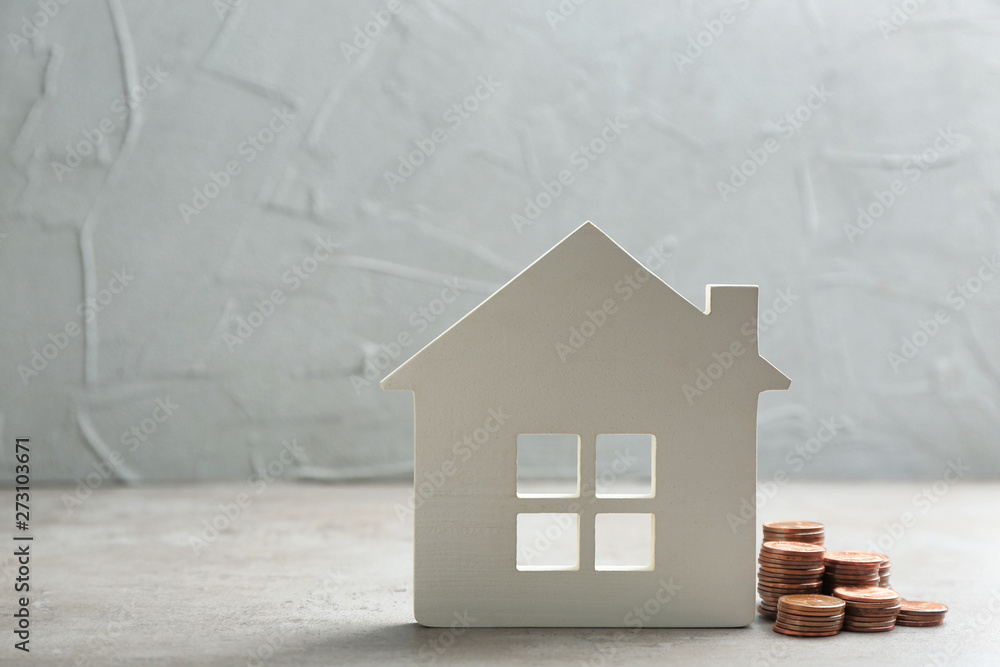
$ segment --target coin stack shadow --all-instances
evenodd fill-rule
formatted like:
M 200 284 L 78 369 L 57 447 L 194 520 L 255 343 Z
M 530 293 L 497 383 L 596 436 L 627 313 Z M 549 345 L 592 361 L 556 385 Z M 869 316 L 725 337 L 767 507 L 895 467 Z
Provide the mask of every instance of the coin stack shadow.
M 831 595 L 835 588 L 842 586 L 860 587 L 869 586 L 879 586 L 881 581 L 879 573 L 880 566 L 885 558 L 883 555 L 864 552 L 827 552 L 824 557 L 824 563 L 825 567 L 822 590 L 823 594 Z
M 878 586 L 860 587 L 851 587 L 843 586 L 835 589 L 833 595 L 844 600 L 846 604 L 843 629 L 847 631 L 862 632 L 878 632 L 891 631 L 895 626 L 898 613 L 902 607 L 899 594 L 891 588 L 883 588 Z
M 931 602 L 903 600 L 895 623 L 900 626 L 921 627 L 926 627 L 942 625 L 948 609 L 947 605 Z
M 816 637 L 832 636 L 840 631 L 845 615 L 845 601 L 835 597 L 820 595 L 792 595 L 781 597 L 778 602 L 776 622 L 773 627 L 774 631 L 783 634 L 795 636 Z
M 774 619 L 777 615 L 779 598 L 786 595 L 818 594 L 823 585 L 823 557 L 826 549 L 817 544 L 781 541 L 769 541 L 762 544 L 759 556 L 758 585 L 758 593 L 761 599 L 758 610 L 763 616 Z

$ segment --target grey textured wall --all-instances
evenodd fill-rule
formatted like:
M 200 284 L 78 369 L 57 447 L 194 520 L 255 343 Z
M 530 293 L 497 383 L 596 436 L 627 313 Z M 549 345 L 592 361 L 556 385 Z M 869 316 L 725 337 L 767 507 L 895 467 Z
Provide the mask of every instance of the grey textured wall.
M 25 0 L 0 4 L 0 241 L 1 477 L 11 478 L 13 437 L 32 436 L 35 479 L 73 480 L 94 472 L 126 480 L 244 477 L 253 471 L 321 478 L 406 474 L 411 465 L 411 404 L 406 394 L 380 392 L 376 381 L 586 219 L 591 219 L 693 302 L 703 307 L 705 283 L 761 284 L 762 353 L 794 380 L 791 392 L 764 395 L 760 409 L 761 477 L 938 477 L 951 460 L 991 478 L 1000 473 L 1000 367 L 998 245 L 1000 7 L 988 2 L 762 1 L 462 3 L 431 0 L 343 2 Z

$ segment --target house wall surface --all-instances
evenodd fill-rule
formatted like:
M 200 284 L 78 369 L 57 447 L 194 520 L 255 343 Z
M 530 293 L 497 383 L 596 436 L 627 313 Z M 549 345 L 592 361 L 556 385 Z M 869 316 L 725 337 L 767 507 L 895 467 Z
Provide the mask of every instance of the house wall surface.
M 415 514 L 415 616 L 424 625 L 446 625 L 466 610 L 481 625 L 565 625 L 618 626 L 663 583 L 680 586 L 648 625 L 736 626 L 748 623 L 754 616 L 754 521 L 733 523 L 755 494 L 757 392 L 782 386 L 779 375 L 766 376 L 754 349 L 735 356 L 712 388 L 689 403 L 681 388 L 740 338 L 739 325 L 754 310 L 756 289 L 721 288 L 707 316 L 653 277 L 643 280 L 635 262 L 592 227 L 582 228 L 387 381 L 389 388 L 412 388 L 415 394 L 417 507 Z M 567 433 L 580 435 L 578 498 L 526 498 L 517 496 L 517 435 L 523 433 Z M 655 437 L 655 495 L 651 498 L 597 498 L 595 437 L 606 434 L 647 433 Z M 520 571 L 516 569 L 515 521 L 518 513 L 567 513 L 579 515 L 579 568 L 575 571 Z M 623 572 L 595 571 L 595 513 L 652 513 L 655 517 L 655 566 L 651 571 Z M 567 358 L 553 345 L 528 345 L 530 339 L 558 340 L 590 305 L 617 302 L 600 329 Z M 637 290 L 615 293 L 623 276 L 636 276 Z M 478 442 L 476 431 L 488 430 L 486 442 Z
M 588 218 L 700 307 L 706 283 L 760 284 L 762 351 L 795 382 L 789 392 L 762 396 L 759 419 L 761 478 L 939 478 L 954 460 L 969 468 L 964 479 L 1000 475 L 1000 362 L 997 212 L 997 5 L 989 2 L 925 3 L 900 19 L 896 0 L 663 2 L 403 2 L 384 26 L 369 27 L 385 1 L 68 1 L 36 29 L 37 0 L 5 0 L 0 6 L 0 405 L 3 448 L 25 434 L 33 438 L 34 479 L 75 481 L 105 469 L 103 480 L 242 479 L 271 466 L 286 478 L 341 479 L 412 475 L 412 405 L 404 394 L 379 391 L 378 381 Z M 2 456 L 0 479 L 13 479 L 13 458 Z

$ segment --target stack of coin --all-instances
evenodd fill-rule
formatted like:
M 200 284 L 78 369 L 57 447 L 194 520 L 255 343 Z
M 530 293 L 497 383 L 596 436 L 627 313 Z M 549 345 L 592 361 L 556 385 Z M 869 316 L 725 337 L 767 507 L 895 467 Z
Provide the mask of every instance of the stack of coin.
M 776 632 L 788 635 L 816 637 L 831 636 L 840 632 L 845 615 L 845 601 L 835 597 L 820 595 L 785 595 L 778 600 L 776 621 L 773 628 Z
M 941 603 L 903 600 L 895 623 L 901 626 L 924 627 L 942 625 L 948 608 Z
M 878 585 L 885 588 L 889 588 L 889 579 L 891 572 L 891 562 L 888 556 L 881 554 L 875 554 L 882 556 L 884 560 L 879 567 L 879 576 L 880 580 Z
M 874 632 L 889 631 L 894 628 L 898 612 L 901 608 L 900 595 L 892 589 L 875 586 L 866 587 L 838 587 L 833 591 L 834 596 L 846 601 L 845 617 L 843 623 L 843 630 L 859 632 Z
M 763 524 L 763 542 L 776 541 L 789 541 L 824 545 L 824 526 L 820 523 L 804 521 L 777 521 Z
M 777 615 L 779 598 L 785 595 L 818 594 L 823 584 L 823 557 L 825 550 L 822 546 L 814 544 L 779 541 L 769 541 L 762 544 L 759 557 L 758 592 L 762 600 L 758 608 L 761 614 L 774 619 Z
M 863 552 L 827 552 L 824 558 L 825 569 L 823 590 L 823 594 L 832 594 L 835 588 L 842 586 L 862 587 L 867 586 L 879 586 L 880 582 L 879 569 L 884 557 L 882 555 Z

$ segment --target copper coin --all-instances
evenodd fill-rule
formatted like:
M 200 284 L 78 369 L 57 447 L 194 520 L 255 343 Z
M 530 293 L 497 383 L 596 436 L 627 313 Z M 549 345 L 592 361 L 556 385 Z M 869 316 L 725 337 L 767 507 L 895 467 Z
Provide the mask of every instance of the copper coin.
M 818 584 L 822 585 L 822 580 L 816 577 L 794 577 L 776 577 L 772 575 L 758 575 L 758 582 L 786 584 Z
M 776 573 L 803 574 L 823 574 L 825 571 L 821 563 L 808 562 L 796 563 L 789 561 L 778 561 L 765 558 L 758 558 L 758 564 L 759 568 Z
M 896 624 L 897 625 L 908 627 L 930 627 L 943 625 L 944 621 L 943 618 L 938 620 L 917 621 L 907 620 L 901 620 L 897 619 Z
M 823 625 L 801 625 L 784 623 L 779 616 L 775 621 L 775 625 L 783 629 L 804 632 L 824 632 L 840 630 L 842 626 L 838 623 L 835 623 Z
M 824 543 L 824 537 L 822 534 L 816 535 L 777 535 L 765 533 L 763 537 L 763 542 L 798 542 L 810 544 L 816 544 L 822 546 Z
M 781 627 L 776 624 L 772 627 L 774 631 L 783 634 L 791 636 L 808 637 L 822 637 L 833 636 L 839 633 L 839 630 L 833 630 L 825 632 L 806 632 L 794 630 L 789 630 Z
M 835 597 L 820 595 L 796 595 L 794 596 L 786 596 L 781 603 L 783 607 L 790 609 L 800 609 L 808 611 L 820 611 L 835 612 L 839 613 L 845 609 L 845 600 Z
M 812 534 L 804 533 L 773 533 L 766 531 L 763 534 L 762 542 L 775 541 L 779 542 L 788 541 L 792 541 L 810 543 L 822 543 L 826 536 L 821 532 Z
M 769 589 L 778 590 L 784 590 L 802 588 L 819 589 L 822 585 L 822 581 L 790 582 L 775 582 L 759 581 L 757 586 L 762 586 Z
M 825 571 L 831 574 L 841 576 L 880 576 L 878 568 L 873 565 L 860 567 L 843 568 L 832 565 L 828 563 L 824 562 Z
M 825 571 L 831 575 L 847 577 L 880 577 L 879 571 L 877 567 L 857 568 L 840 568 L 824 563 Z
M 822 581 L 822 571 L 812 570 L 778 570 L 760 567 L 758 570 L 758 576 L 773 577 L 787 579 L 813 580 Z
M 948 611 L 948 607 L 944 604 L 932 602 L 903 600 L 902 602 L 901 613 L 916 615 L 935 614 L 943 614 Z
M 898 614 L 900 608 L 899 603 L 885 606 L 861 606 L 857 603 L 852 602 L 848 602 L 846 610 L 848 614 L 852 614 L 856 616 L 886 616 Z
M 899 594 L 892 589 L 870 586 L 872 587 L 837 587 L 834 592 L 835 596 L 851 602 L 871 603 L 886 602 L 890 602 L 894 603 L 900 600 Z
M 810 531 L 824 530 L 824 525 L 818 522 L 804 521 L 776 521 L 763 523 L 763 529 L 779 532 Z
M 837 613 L 826 611 L 819 612 L 807 611 L 799 611 L 786 609 L 781 606 L 780 600 L 778 603 L 778 612 L 792 618 L 814 619 L 821 620 L 834 619 L 838 618 L 843 619 L 845 615 L 844 612 Z
M 842 616 L 834 616 L 830 617 L 824 616 L 793 616 L 778 609 L 778 620 L 787 625 L 840 625 L 844 620 Z
M 881 632 L 890 631 L 894 629 L 895 625 L 888 625 L 877 627 L 868 627 L 864 628 L 858 627 L 849 627 L 846 623 L 843 627 L 843 630 L 847 631 L 856 632 Z
M 844 552 L 827 552 L 824 557 L 824 560 L 836 564 L 882 563 L 883 555 L 868 552 L 846 551 Z
M 818 593 L 820 589 L 816 588 L 800 587 L 796 588 L 779 590 L 764 588 L 758 586 L 757 591 L 762 597 L 766 595 L 771 596 L 782 597 L 788 595 L 796 595 L 803 594 Z
M 799 615 L 789 614 L 779 609 L 777 613 L 777 617 L 782 620 L 792 623 L 807 624 L 842 624 L 845 618 L 843 614 L 832 616 L 804 615 Z
M 838 586 L 849 586 L 864 587 L 868 585 L 875 586 L 881 581 L 877 575 L 869 577 L 853 577 L 845 578 L 824 573 L 824 580 Z
M 761 551 L 757 558 L 758 563 L 766 561 L 782 567 L 818 567 L 823 564 L 823 559 L 809 554 L 803 554 L 799 555 L 791 554 L 782 554 L 771 551 Z M 802 544 L 802 542 L 768 542 L 768 544 Z M 818 544 L 814 544 L 815 547 L 824 548 Z
M 790 611 L 781 606 L 779 601 L 778 614 L 791 620 L 796 620 L 802 622 L 822 622 L 838 620 L 842 620 L 845 616 L 845 612 L 820 614 L 808 613 L 799 613 L 794 611 Z
M 856 625 L 880 625 L 889 623 L 894 621 L 896 617 L 895 614 L 891 614 L 882 616 L 856 616 L 851 614 L 850 610 L 847 610 L 845 618 L 845 623 L 852 623 Z
M 825 548 L 815 544 L 790 541 L 782 541 L 778 542 L 764 542 L 760 550 L 771 553 L 797 555 L 807 555 L 817 557 L 826 552 Z

